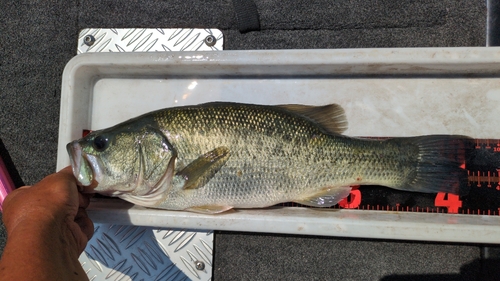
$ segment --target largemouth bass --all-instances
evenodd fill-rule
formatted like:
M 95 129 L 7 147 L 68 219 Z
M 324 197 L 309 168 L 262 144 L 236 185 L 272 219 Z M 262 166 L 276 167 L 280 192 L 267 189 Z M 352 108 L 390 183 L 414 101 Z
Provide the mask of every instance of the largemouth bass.
M 349 195 L 352 185 L 380 185 L 400 190 L 431 193 L 444 192 L 458 194 L 466 189 L 467 173 L 462 167 L 473 144 L 468 137 L 455 135 L 437 135 L 379 140 L 353 138 L 340 134 L 348 127 L 343 109 L 335 104 L 317 107 L 313 106 L 293 105 L 272 106 L 230 103 L 210 103 L 196 106 L 175 107 L 156 111 L 140 116 L 107 129 L 96 131 L 67 145 L 74 174 L 82 185 L 91 187 L 92 192 L 118 197 L 141 206 L 173 210 L 185 210 L 204 213 L 219 213 L 234 208 L 256 208 L 269 206 L 284 202 L 296 202 L 304 205 L 322 207 L 332 206 Z

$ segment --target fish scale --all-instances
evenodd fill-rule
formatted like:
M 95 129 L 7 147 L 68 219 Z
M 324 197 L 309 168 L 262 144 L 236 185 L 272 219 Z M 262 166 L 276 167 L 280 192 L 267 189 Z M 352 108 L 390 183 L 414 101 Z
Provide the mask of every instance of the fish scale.
M 264 207 L 287 201 L 292 201 L 314 206 L 329 206 L 335 204 L 348 194 L 351 184 L 376 184 L 398 189 L 425 192 L 435 192 L 443 190 L 459 193 L 461 179 L 467 176 L 464 170 L 460 168 L 469 139 L 462 136 L 429 136 L 383 140 L 371 140 L 347 137 L 335 132 L 345 125 L 345 117 L 339 106 L 314 107 L 308 106 L 269 106 L 229 103 L 211 103 L 202 105 L 179 107 L 156 111 L 133 119 L 105 130 L 92 132 L 89 136 L 68 145 L 73 164 L 81 163 L 82 171 L 90 171 L 85 165 L 93 165 L 95 177 L 107 183 L 108 178 L 131 178 L 126 182 L 117 182 L 97 185 L 96 191 L 103 192 L 110 189 L 123 199 L 150 207 L 216 213 L 232 208 Z M 126 149 L 139 155 L 133 159 L 140 159 L 123 170 L 132 171 L 129 175 L 104 175 L 110 171 L 114 172 L 130 159 L 115 159 L 130 154 L 119 150 Z M 99 138 L 108 140 L 104 148 L 97 149 L 94 141 Z M 135 191 L 120 190 L 120 185 L 132 186 L 131 182 L 137 185 Z M 327 116 L 337 116 L 330 120 L 323 120 L 315 110 L 321 111 Z M 77 164 L 73 171 L 82 178 L 89 178 L 94 175 L 81 175 Z M 133 142 L 133 146 L 127 147 L 121 144 Z M 336 110 L 333 114 L 326 110 Z
M 195 124 L 204 128 L 205 136 L 199 136 L 196 132 L 195 126 L 177 128 L 185 119 L 177 112 L 168 112 L 172 115 L 156 117 L 156 120 L 172 120 L 167 123 L 159 123 L 160 127 L 169 128 L 168 134 L 189 136 L 177 144 L 174 140 L 173 145 L 177 148 L 178 154 L 192 160 L 205 151 L 209 151 L 218 146 L 231 146 L 231 158 L 219 172 L 207 185 L 199 190 L 200 194 L 194 197 L 192 204 L 206 205 L 208 202 L 196 202 L 198 198 L 225 198 L 245 208 L 248 204 L 256 204 L 251 201 L 263 202 L 267 205 L 275 203 L 272 194 L 265 191 L 270 187 L 278 187 L 278 193 L 291 194 L 290 198 L 303 192 L 304 187 L 308 187 L 304 179 L 300 181 L 300 169 L 288 169 L 288 171 L 279 171 L 272 169 L 273 165 L 279 163 L 285 163 L 282 158 L 275 154 L 267 154 L 266 151 L 273 151 L 274 146 L 283 145 L 277 141 L 273 131 L 265 128 L 279 128 L 288 125 L 283 118 L 278 119 L 274 114 L 265 115 L 259 112 L 249 111 L 245 115 L 241 109 L 220 112 L 208 110 L 198 114 L 203 118 L 193 118 L 197 120 L 216 120 L 202 124 Z M 298 163 L 300 157 L 307 158 L 303 153 L 299 153 L 301 143 L 299 140 L 299 145 L 285 144 L 286 148 L 279 150 L 284 152 L 289 151 L 286 156 L 295 155 Z M 294 134 L 302 138 L 302 143 L 307 137 L 307 130 L 303 127 L 298 127 Z M 236 170 L 244 170 L 242 174 L 251 176 L 251 178 L 234 175 Z M 209 136 L 210 127 L 216 125 L 213 136 Z M 221 143 L 220 130 L 227 132 Z M 264 132 L 266 135 L 256 135 L 248 132 L 257 133 Z M 291 171 L 298 171 L 293 175 L 287 175 Z M 290 122 L 292 126 L 297 126 L 297 122 Z M 313 133 L 320 134 L 316 129 L 308 135 Z M 257 146 L 248 144 L 257 141 Z M 251 161 L 253 165 L 243 165 Z M 224 189 L 223 183 L 229 183 Z M 217 204 L 216 200 L 209 203 Z M 203 191 L 211 191 L 207 194 Z M 249 122 L 245 122 L 248 117 Z M 280 122 L 276 120 L 284 120 Z

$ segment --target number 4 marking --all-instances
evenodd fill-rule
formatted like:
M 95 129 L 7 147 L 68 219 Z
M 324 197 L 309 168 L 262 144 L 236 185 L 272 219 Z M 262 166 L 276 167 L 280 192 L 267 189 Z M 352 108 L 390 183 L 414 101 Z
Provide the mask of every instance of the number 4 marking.
M 442 192 L 439 192 L 436 197 L 435 200 L 435 206 L 438 207 L 445 207 L 448 209 L 447 213 L 458 213 L 460 207 L 461 209 L 462 205 L 462 201 L 460 200 L 458 195 L 451 194 Z

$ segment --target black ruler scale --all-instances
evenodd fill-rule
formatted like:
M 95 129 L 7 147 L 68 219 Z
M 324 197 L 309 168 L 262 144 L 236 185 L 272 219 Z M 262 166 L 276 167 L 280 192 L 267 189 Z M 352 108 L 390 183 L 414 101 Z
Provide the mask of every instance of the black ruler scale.
M 454 214 L 489 215 L 500 215 L 500 139 L 475 139 L 475 149 L 470 158 L 469 163 L 465 163 L 464 167 L 468 172 L 468 184 L 470 188 L 469 194 L 462 196 L 445 193 L 432 194 L 401 191 L 381 186 L 354 186 L 349 196 L 331 208 L 338 209 L 352 209 L 409 212 L 447 213 Z M 310 207 L 290 202 L 279 204 L 279 206 L 293 206 Z M 83 130 L 83 137 L 92 131 L 90 130 Z M 387 139 L 385 138 L 373 138 L 376 139 Z

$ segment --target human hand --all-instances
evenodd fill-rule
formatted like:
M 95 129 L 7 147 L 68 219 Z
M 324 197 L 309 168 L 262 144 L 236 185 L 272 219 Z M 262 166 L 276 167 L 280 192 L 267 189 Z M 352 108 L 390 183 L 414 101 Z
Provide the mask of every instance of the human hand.
M 85 210 L 88 207 L 90 195 L 80 193 L 75 179 L 72 172 L 71 167 L 67 167 L 56 173 L 48 176 L 35 185 L 22 187 L 10 193 L 6 198 L 3 204 L 3 220 L 7 230 L 8 236 L 20 228 L 29 231 L 39 229 L 47 225 L 56 226 L 56 229 L 60 229 L 71 244 L 75 247 L 79 254 L 84 250 L 88 241 L 92 236 L 94 231 L 94 227 Z

